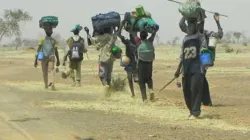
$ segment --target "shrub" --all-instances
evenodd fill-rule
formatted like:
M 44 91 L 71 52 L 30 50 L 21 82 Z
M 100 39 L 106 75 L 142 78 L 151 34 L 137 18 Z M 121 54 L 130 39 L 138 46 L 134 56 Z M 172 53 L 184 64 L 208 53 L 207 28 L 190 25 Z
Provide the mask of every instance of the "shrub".
M 225 47 L 225 51 L 226 53 L 230 53 L 234 52 L 234 49 L 228 46 L 229 47 Z
M 248 46 L 247 42 L 243 42 L 242 45 L 244 46 Z
M 230 53 L 234 52 L 234 49 L 230 47 L 227 43 L 224 44 L 220 47 L 223 47 L 224 48 L 226 53 Z
M 110 90 L 114 92 L 121 91 L 125 91 L 126 83 L 127 78 L 126 80 L 126 78 L 122 78 L 122 77 L 118 75 L 113 77 L 112 77 L 110 89 L 112 89 Z

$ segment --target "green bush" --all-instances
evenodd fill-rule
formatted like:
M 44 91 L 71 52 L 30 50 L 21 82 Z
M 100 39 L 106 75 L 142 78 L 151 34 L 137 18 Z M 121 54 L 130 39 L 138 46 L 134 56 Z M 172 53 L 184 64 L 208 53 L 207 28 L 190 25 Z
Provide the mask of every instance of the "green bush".
M 225 47 L 225 51 L 226 53 L 230 53 L 234 52 L 234 49 L 228 46 L 229 47 Z
M 242 45 L 244 46 L 248 46 L 248 43 L 247 42 L 243 42 Z
M 227 43 L 224 44 L 220 47 L 223 47 L 224 48 L 226 53 L 230 53 L 234 52 L 234 49 L 230 47 Z
M 114 92 L 121 91 L 125 91 L 126 83 L 127 78 L 126 80 L 126 78 L 122 78 L 122 77 L 118 75 L 113 77 L 112 78 L 111 83 L 110 90 Z

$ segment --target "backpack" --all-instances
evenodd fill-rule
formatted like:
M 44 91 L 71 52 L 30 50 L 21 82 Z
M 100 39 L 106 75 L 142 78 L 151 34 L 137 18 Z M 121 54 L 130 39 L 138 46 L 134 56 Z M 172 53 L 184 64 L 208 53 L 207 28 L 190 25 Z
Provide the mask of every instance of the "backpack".
M 199 3 L 194 1 L 188 1 L 185 3 L 180 5 L 179 10 L 180 13 L 186 18 L 199 18 L 200 14 L 202 9 Z
M 73 61 L 82 61 L 83 59 L 83 47 L 84 47 L 82 43 L 81 45 L 80 41 L 82 40 L 81 36 L 78 40 L 79 41 L 75 41 L 73 38 L 73 37 L 71 38 L 73 42 L 70 50 L 70 60 Z

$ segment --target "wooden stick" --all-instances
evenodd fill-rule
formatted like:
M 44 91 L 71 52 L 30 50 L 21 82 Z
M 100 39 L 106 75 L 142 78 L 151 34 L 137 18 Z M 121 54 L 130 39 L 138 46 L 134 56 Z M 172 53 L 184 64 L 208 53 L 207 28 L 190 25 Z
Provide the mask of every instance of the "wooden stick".
M 176 78 L 174 76 L 174 78 L 161 88 L 159 91 L 160 92 L 163 90 L 175 80 Z
M 169 1 L 180 4 L 184 4 L 184 3 L 173 0 L 167 0 Z M 202 9 L 209 13 L 215 14 L 216 12 L 209 11 L 203 8 Z M 218 13 L 220 16 L 228 17 L 229 16 L 225 15 Z

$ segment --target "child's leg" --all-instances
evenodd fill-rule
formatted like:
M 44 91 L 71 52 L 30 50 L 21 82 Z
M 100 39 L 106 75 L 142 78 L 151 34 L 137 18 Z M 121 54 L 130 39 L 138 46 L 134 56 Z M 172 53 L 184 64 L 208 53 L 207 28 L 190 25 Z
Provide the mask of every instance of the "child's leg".
M 145 62 L 139 61 L 138 64 L 138 69 L 139 83 L 140 88 L 141 92 L 142 98 L 143 101 L 147 100 L 146 89 L 146 84 L 145 86 L 146 81 L 145 77 L 146 73 L 146 71 L 145 73 L 146 67 Z
M 55 61 L 55 57 L 54 56 L 50 56 L 49 58 L 48 65 L 48 77 L 51 84 L 54 85 L 55 83 L 55 71 L 54 67 Z
M 148 62 L 146 68 L 147 66 L 147 76 L 146 74 L 147 78 L 147 84 L 149 89 L 153 90 L 153 82 L 152 78 L 153 64 L 151 61 L 149 64 Z
M 132 96 L 135 96 L 134 92 L 133 79 L 132 72 L 127 72 L 127 77 L 130 89 L 130 90 L 132 94 Z
M 74 72 L 73 67 L 74 63 L 73 65 L 74 62 L 69 62 L 69 64 L 68 68 L 65 72 L 64 71 L 65 75 L 66 78 L 70 76 L 71 79 L 72 77 L 72 73 Z
M 106 80 L 108 85 L 110 86 L 112 77 L 113 65 L 113 61 L 109 62 L 107 64 L 107 69 Z
M 106 86 L 107 84 L 106 79 L 106 75 L 107 71 L 106 73 L 107 69 L 105 63 L 101 62 L 99 62 L 99 77 L 103 85 Z
M 151 102 L 153 100 L 154 100 L 155 97 L 153 89 L 153 83 L 152 76 L 153 66 L 153 62 L 148 62 L 147 65 L 147 79 L 146 77 L 147 81 L 147 85 L 149 89 L 150 97 Z
M 78 85 L 81 81 L 81 60 L 80 62 L 76 62 L 76 80 L 78 83 Z
M 47 58 L 45 59 L 41 62 L 41 63 L 43 75 L 44 85 L 45 83 L 45 88 L 48 88 L 48 63 L 49 59 Z
M 133 60 L 131 63 L 133 76 L 134 82 L 138 82 L 139 81 L 138 74 L 138 67 L 137 62 L 134 57 Z
M 72 80 L 72 85 L 73 87 L 76 86 L 76 76 L 75 72 L 77 68 L 77 62 L 73 61 L 71 61 L 70 64 L 69 71 L 68 69 L 68 74 Z
M 192 75 L 191 78 L 190 82 L 191 86 L 191 107 L 192 115 L 196 116 L 197 118 L 200 114 L 201 112 L 200 108 L 201 110 L 201 103 L 203 87 L 204 75 L 200 73 L 196 73 Z

